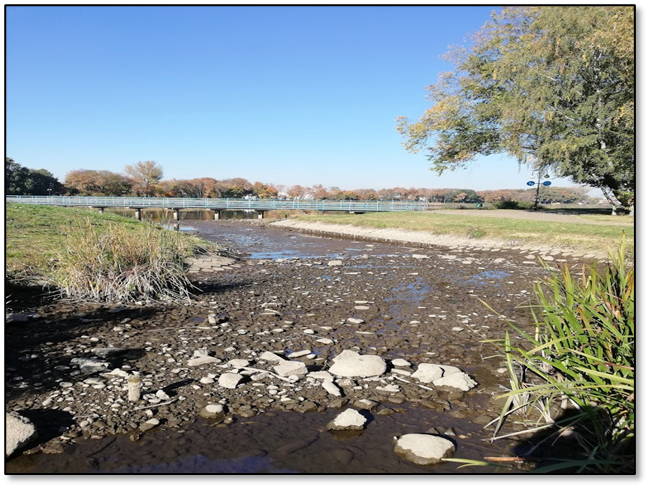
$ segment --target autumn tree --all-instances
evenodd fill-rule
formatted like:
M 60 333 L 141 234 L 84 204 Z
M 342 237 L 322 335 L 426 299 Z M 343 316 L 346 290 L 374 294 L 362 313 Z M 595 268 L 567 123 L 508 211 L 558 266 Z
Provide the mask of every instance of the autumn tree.
M 252 191 L 254 195 L 261 199 L 272 199 L 277 198 L 278 190 L 271 184 L 266 184 L 259 182 L 255 182 L 253 185 Z
M 121 174 L 105 170 L 92 170 L 80 169 L 67 172 L 65 179 L 65 184 L 69 193 L 85 195 L 120 196 L 130 193 L 134 181 Z
M 124 169 L 125 173 L 134 180 L 133 190 L 138 194 L 142 194 L 145 196 L 152 196 L 155 192 L 155 185 L 162 179 L 163 173 L 163 168 L 154 161 L 137 162 L 133 165 L 127 165 Z
M 427 150 L 432 169 L 439 172 L 468 166 L 478 154 L 507 153 L 516 157 L 519 162 L 539 171 L 550 169 L 558 176 L 571 178 L 575 182 L 600 188 L 614 207 L 624 211 L 633 206 L 635 185 L 634 120 L 635 72 L 633 39 L 634 35 L 634 6 L 546 6 L 542 7 L 510 7 L 497 14 L 475 35 L 471 46 L 454 50 L 446 55 L 455 65 L 454 71 L 441 74 L 438 83 L 428 88 L 433 105 L 416 123 L 400 117 L 398 129 L 406 139 L 405 147 L 411 151 Z

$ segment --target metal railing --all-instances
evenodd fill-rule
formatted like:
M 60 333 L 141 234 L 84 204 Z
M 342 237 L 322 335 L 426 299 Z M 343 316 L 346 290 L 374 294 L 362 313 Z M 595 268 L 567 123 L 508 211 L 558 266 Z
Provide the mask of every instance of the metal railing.
M 136 208 L 168 208 L 172 209 L 195 208 L 201 208 L 217 210 L 257 210 L 261 211 L 274 210 L 306 210 L 329 211 L 368 212 L 421 211 L 429 209 L 427 202 L 373 201 L 300 200 L 268 200 L 234 199 L 182 198 L 130 197 L 59 196 L 31 196 L 9 195 L 5 197 L 7 203 L 16 203 L 61 206 L 79 206 L 103 208 L 113 207 Z

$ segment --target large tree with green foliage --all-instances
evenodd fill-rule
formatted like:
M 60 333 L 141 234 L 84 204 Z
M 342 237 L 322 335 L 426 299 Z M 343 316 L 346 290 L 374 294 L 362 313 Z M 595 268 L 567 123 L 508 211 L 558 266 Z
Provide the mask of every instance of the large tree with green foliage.
M 10 195 L 45 195 L 61 193 L 64 189 L 63 186 L 53 174 L 44 169 L 33 170 L 22 166 L 16 162 L 11 158 L 6 157 L 5 176 L 5 194 Z
M 457 48 L 446 55 L 456 69 L 441 75 L 437 84 L 427 87 L 434 105 L 416 122 L 400 117 L 398 129 L 406 139 L 405 147 L 411 151 L 428 150 L 433 169 L 439 173 L 468 165 L 478 154 L 507 153 L 516 157 L 519 162 L 539 171 L 553 170 L 557 175 L 599 188 L 617 209 L 628 210 L 634 203 L 635 175 L 635 147 L 634 104 L 635 76 L 634 49 L 634 7 L 610 6 L 548 6 L 544 7 L 509 7 L 495 14 L 473 38 L 472 46 Z

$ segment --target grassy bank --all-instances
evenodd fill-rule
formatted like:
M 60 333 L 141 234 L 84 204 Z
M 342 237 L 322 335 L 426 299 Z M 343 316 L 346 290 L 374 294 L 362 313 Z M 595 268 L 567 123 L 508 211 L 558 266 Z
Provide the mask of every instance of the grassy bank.
M 27 282 L 38 280 L 58 287 L 65 295 L 88 299 L 114 300 L 134 298 L 138 295 L 153 296 L 163 294 L 168 290 L 180 291 L 187 284 L 184 278 L 183 262 L 186 257 L 205 250 L 216 250 L 217 246 L 188 235 L 166 230 L 148 223 L 108 213 L 102 214 L 83 209 L 13 204 L 6 204 L 6 276 L 10 281 Z
M 324 223 L 349 225 L 373 228 L 390 228 L 429 232 L 442 235 L 453 235 L 478 239 L 489 239 L 500 240 L 516 245 L 538 243 L 548 246 L 584 250 L 603 250 L 618 247 L 623 231 L 629 243 L 634 243 L 634 226 L 605 225 L 609 220 L 596 217 L 597 224 L 589 223 L 588 218 L 576 217 L 575 222 L 553 222 L 521 219 L 501 218 L 483 215 L 478 216 L 463 214 L 462 210 L 450 214 L 427 212 L 404 212 L 386 213 L 306 215 L 295 218 L 301 221 L 316 221 Z

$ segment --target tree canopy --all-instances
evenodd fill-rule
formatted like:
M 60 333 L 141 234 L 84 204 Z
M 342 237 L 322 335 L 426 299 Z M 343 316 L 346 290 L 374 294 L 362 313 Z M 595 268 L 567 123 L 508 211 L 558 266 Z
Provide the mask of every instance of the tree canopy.
M 453 71 L 441 74 L 437 84 L 429 86 L 429 99 L 435 103 L 418 121 L 412 122 L 401 116 L 397 128 L 406 139 L 405 148 L 413 152 L 426 150 L 433 169 L 439 173 L 466 166 L 479 154 L 506 153 L 516 157 L 519 162 L 540 171 L 551 169 L 559 176 L 571 178 L 574 182 L 599 188 L 614 206 L 623 209 L 633 206 L 635 183 L 635 133 L 634 118 L 635 78 L 634 45 L 634 7 L 610 6 L 547 6 L 543 7 L 509 7 L 495 14 L 474 37 L 471 46 L 455 48 L 445 56 L 456 66 Z
M 44 169 L 35 170 L 24 167 L 17 163 L 11 158 L 6 157 L 5 176 L 5 193 L 8 195 L 44 195 L 60 193 L 64 188 L 62 184 L 48 171 Z

